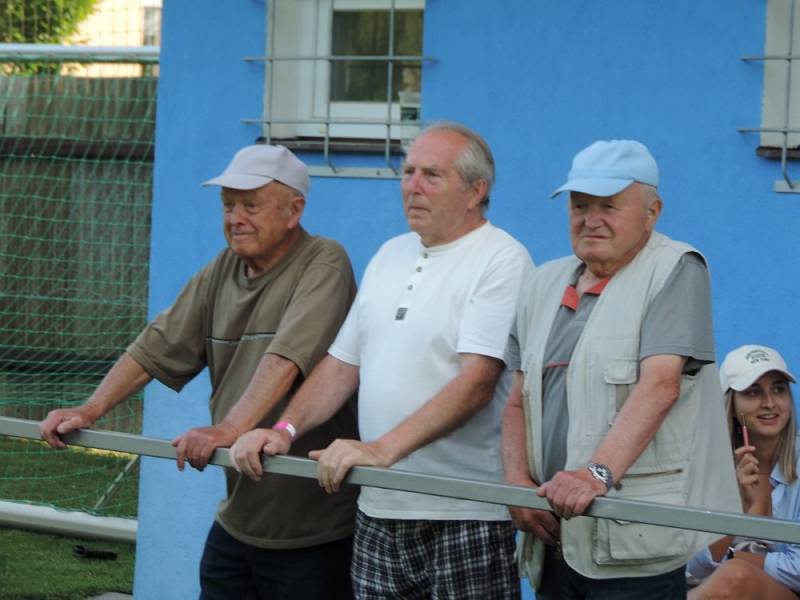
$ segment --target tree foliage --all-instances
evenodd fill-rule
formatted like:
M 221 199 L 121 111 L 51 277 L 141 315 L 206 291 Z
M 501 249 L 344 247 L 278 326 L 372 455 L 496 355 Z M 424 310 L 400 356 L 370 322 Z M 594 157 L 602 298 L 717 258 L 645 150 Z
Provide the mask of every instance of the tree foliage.
M 29 44 L 63 44 L 77 32 L 80 25 L 95 9 L 100 0 L 0 0 L 0 43 Z M 54 74 L 59 72 L 61 66 L 51 62 L 13 63 L 0 64 L 0 74 Z
M 81 22 L 93 12 L 100 0 L 0 0 L 0 43 L 23 43 L 56 44 L 67 42 L 68 38 L 76 33 Z

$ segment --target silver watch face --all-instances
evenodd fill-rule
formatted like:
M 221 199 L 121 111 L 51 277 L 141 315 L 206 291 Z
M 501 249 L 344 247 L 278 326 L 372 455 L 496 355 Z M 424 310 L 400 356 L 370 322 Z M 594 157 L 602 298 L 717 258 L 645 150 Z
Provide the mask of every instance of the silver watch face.
M 603 464 L 590 463 L 587 467 L 593 476 L 605 484 L 608 489 L 613 485 L 613 476 L 609 468 Z

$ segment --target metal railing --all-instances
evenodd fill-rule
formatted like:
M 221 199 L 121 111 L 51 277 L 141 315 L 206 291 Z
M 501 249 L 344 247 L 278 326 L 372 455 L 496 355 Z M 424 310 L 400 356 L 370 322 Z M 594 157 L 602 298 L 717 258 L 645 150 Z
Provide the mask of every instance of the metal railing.
M 599 518 L 632 521 L 675 528 L 687 529 L 759 539 L 800 544 L 800 523 L 782 520 L 632 500 L 598 497 L 593 502 L 585 515 Z M 536 495 L 531 488 L 465 479 L 435 476 L 398 470 L 369 467 L 354 467 L 345 480 L 346 483 L 360 485 L 537 509 L 550 510 L 547 500 Z M 175 459 L 175 448 L 166 440 L 116 432 L 81 430 L 65 435 L 65 441 L 71 445 L 123 452 L 167 459 Z M 317 464 L 313 460 L 287 456 L 276 456 L 264 458 L 264 468 L 266 472 L 310 478 L 317 478 Z M 0 418 L 0 435 L 39 440 L 38 421 L 10 418 Z M 208 463 L 226 468 L 232 466 L 227 449 L 217 449 Z

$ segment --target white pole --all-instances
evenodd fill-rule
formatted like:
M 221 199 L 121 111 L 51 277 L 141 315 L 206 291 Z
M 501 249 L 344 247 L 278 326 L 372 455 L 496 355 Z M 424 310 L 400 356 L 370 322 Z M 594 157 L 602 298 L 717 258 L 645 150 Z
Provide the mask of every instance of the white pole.
M 138 523 L 136 519 L 113 517 L 101 517 L 75 511 L 61 511 L 48 507 L 12 502 L 0 501 L 0 525 L 8 527 L 38 531 L 55 534 L 132 543 L 136 542 Z

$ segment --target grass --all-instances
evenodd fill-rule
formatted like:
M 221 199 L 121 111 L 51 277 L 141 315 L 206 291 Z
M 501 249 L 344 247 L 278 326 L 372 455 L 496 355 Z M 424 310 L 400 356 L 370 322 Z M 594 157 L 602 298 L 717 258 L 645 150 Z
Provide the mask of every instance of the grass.
M 4 600 L 80 600 L 109 591 L 132 593 L 135 547 L 131 544 L 73 538 L 0 528 L 0 598 Z M 117 553 L 117 560 L 94 560 L 73 556 L 73 549 L 77 544 L 95 550 L 108 550 Z
M 59 451 L 51 450 L 42 442 L 0 436 L 0 499 L 44 504 L 67 510 L 80 510 L 103 516 L 135 517 L 137 513 L 138 481 L 138 463 L 115 484 L 113 484 L 134 455 L 74 447 Z M 95 508 L 96 503 L 110 490 L 108 496 L 100 507 Z
M 32 502 L 69 510 L 80 510 L 103 516 L 135 517 L 137 513 L 138 479 L 138 462 L 115 486 L 111 485 L 133 456 L 127 454 L 80 448 L 55 451 L 40 442 L 0 436 L 0 499 Z M 130 544 L 72 538 L 11 529 L 0 528 L 0 600 L 81 600 L 108 591 L 131 593 L 133 582 L 135 545 Z M 73 548 L 77 545 L 100 550 L 110 550 L 118 554 L 118 560 L 112 561 L 83 559 L 73 556 Z M 95 503 L 111 488 L 110 493 L 102 506 L 94 510 Z

